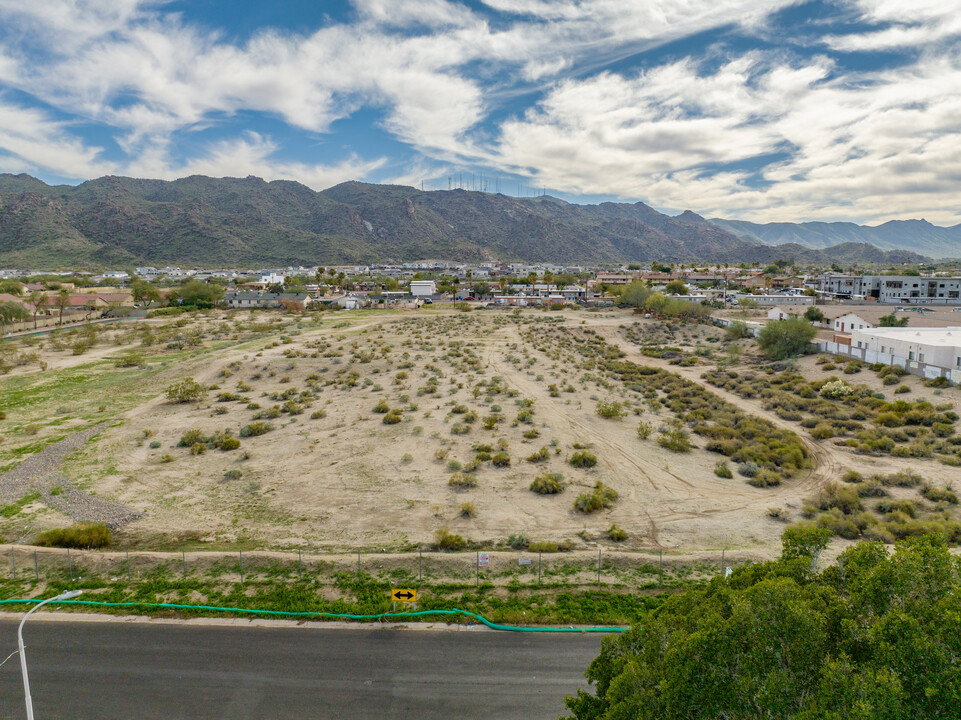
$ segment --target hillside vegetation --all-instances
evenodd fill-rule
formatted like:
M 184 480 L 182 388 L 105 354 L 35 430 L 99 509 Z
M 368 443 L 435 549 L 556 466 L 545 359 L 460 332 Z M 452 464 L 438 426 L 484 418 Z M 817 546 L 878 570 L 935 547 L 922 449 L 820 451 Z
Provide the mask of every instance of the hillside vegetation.
M 423 192 L 411 187 L 348 182 L 318 193 L 296 182 L 194 176 L 170 182 L 107 176 L 75 186 L 49 186 L 27 175 L 0 175 L 0 265 L 50 268 L 180 264 L 214 266 L 310 265 L 405 261 L 438 258 L 469 262 L 489 259 L 538 262 L 704 261 L 767 262 L 782 257 L 802 262 L 829 262 L 838 258 L 869 262 L 898 262 L 924 259 L 911 253 L 885 253 L 869 245 L 852 245 L 826 253 L 791 244 L 773 249 L 736 236 L 689 211 L 672 218 L 641 203 L 572 204 L 547 196 L 524 198 L 460 190 Z

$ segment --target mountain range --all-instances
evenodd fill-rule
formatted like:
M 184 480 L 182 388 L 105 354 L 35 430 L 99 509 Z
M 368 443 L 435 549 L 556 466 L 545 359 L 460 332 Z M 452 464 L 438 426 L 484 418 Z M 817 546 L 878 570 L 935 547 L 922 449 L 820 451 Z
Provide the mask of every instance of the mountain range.
M 0 266 L 27 268 L 94 268 L 168 264 L 247 267 L 413 261 L 431 258 L 468 262 L 492 260 L 556 263 L 685 262 L 769 262 L 784 258 L 800 263 L 914 263 L 927 259 L 918 253 L 861 242 L 845 242 L 826 251 L 797 242 L 769 244 L 739 227 L 736 232 L 689 211 L 672 218 L 641 203 L 572 204 L 549 196 L 525 198 L 461 190 L 423 192 L 412 187 L 349 182 L 318 192 L 296 182 L 193 176 L 173 181 L 147 180 L 109 176 L 79 184 L 50 186 L 28 175 L 0 174 Z
M 712 218 L 710 222 L 739 237 L 766 245 L 796 244 L 813 249 L 824 249 L 844 243 L 868 243 L 883 250 L 909 250 L 934 258 L 961 258 L 961 224 L 950 227 L 936 226 L 925 220 L 890 221 L 878 226 L 866 226 L 843 222 L 770 223 L 760 224 L 743 221 Z

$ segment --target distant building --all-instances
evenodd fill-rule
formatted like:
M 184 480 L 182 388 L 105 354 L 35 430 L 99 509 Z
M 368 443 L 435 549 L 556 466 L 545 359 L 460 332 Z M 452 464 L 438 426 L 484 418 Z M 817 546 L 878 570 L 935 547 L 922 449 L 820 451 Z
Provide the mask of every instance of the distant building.
M 315 301 L 310 294 L 286 293 L 246 292 L 227 292 L 223 300 L 227 307 L 234 309 L 242 309 L 263 308 L 268 309 L 279 308 L 288 303 L 298 303 L 305 308 Z
M 875 326 L 855 313 L 849 313 L 840 316 L 833 321 L 833 328 L 835 332 L 844 333 L 849 333 L 855 330 L 871 329 Z
M 415 297 L 429 297 L 435 295 L 437 292 L 436 282 L 432 280 L 415 280 L 410 282 L 410 293 Z

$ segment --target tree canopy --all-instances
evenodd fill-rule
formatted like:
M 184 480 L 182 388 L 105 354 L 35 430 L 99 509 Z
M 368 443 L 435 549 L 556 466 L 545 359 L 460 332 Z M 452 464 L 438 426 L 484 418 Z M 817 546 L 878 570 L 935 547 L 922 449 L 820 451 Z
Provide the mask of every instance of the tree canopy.
M 879 318 L 879 327 L 904 327 L 908 325 L 909 321 L 909 317 L 905 315 L 899 318 L 893 312 Z
M 812 528 L 785 538 L 781 560 L 738 568 L 729 576 L 673 596 L 629 632 L 603 640 L 601 652 L 586 672 L 597 694 L 582 691 L 566 700 L 575 720 L 685 720 L 691 719 L 760 720 L 892 720 L 958 718 L 961 711 L 961 559 L 951 555 L 943 536 L 931 535 L 902 540 L 891 555 L 881 542 L 862 542 L 843 552 L 838 563 L 816 573 L 812 556 L 828 542 Z
M 816 330 L 806 319 L 798 317 L 791 317 L 785 320 L 774 322 L 768 322 L 761 330 L 758 336 L 758 344 L 763 353 L 772 360 L 781 360 L 800 355 L 807 351 L 809 344 L 816 334 Z

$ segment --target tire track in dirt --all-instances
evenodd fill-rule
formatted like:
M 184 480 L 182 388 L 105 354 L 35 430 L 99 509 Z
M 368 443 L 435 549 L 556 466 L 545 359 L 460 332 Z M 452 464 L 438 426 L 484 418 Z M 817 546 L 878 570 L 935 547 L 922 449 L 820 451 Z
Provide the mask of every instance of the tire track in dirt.
M 761 401 L 742 397 L 725 389 L 711 385 L 702 379 L 702 368 L 675 366 L 659 358 L 650 358 L 641 354 L 637 348 L 621 337 L 617 329 L 609 326 L 603 326 L 597 330 L 603 335 L 605 340 L 626 353 L 629 359 L 654 367 L 659 367 L 698 384 L 727 402 L 750 413 L 766 420 L 778 427 L 795 433 L 807 449 L 812 461 L 812 469 L 796 483 L 792 483 L 792 487 L 814 491 L 818 490 L 826 483 L 839 477 L 843 469 L 844 456 L 833 447 L 816 442 L 801 430 L 763 407 Z

